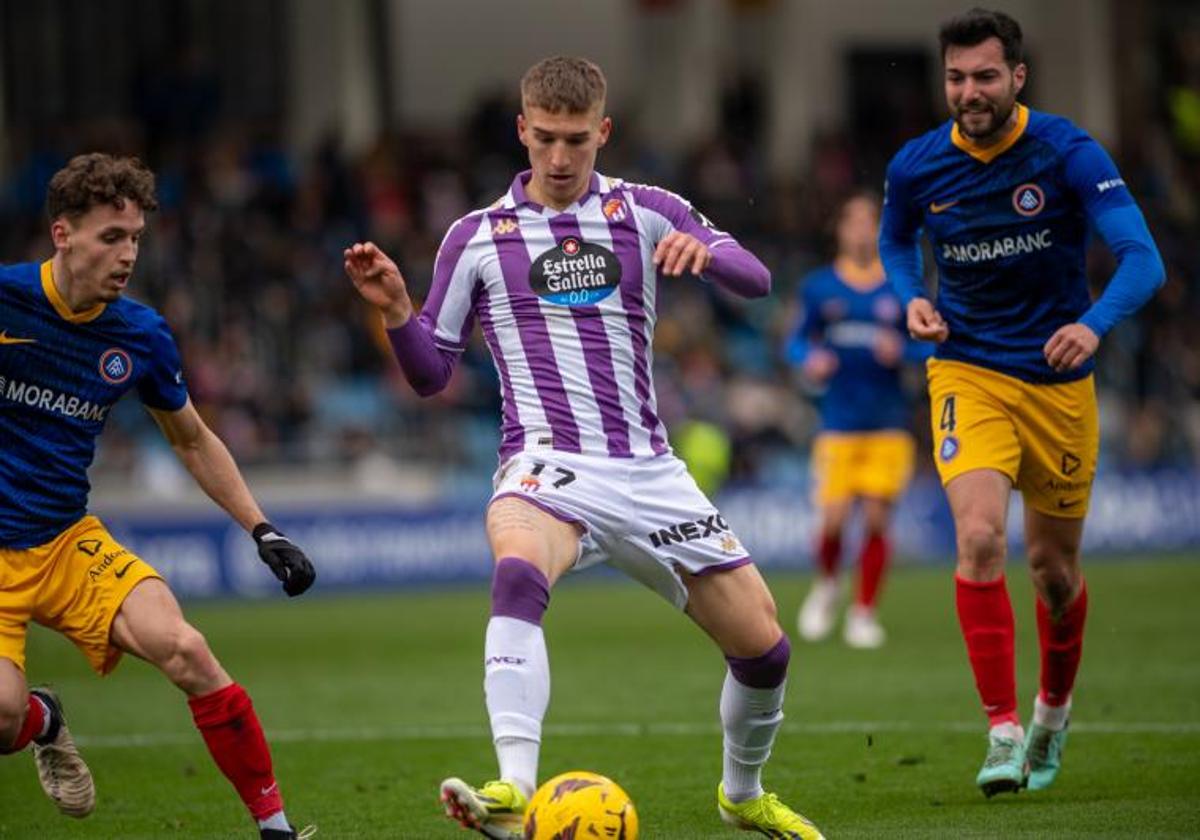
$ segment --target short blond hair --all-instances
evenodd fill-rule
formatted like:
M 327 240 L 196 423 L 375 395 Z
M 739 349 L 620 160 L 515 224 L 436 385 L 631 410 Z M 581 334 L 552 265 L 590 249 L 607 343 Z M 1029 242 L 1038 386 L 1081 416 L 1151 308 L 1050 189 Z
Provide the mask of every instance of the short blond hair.
M 522 108 L 537 107 L 551 112 L 586 113 L 598 105 L 602 111 L 606 97 L 607 84 L 604 74 L 596 64 L 584 58 L 567 56 L 555 56 L 544 59 L 531 67 L 523 76 L 521 82 Z

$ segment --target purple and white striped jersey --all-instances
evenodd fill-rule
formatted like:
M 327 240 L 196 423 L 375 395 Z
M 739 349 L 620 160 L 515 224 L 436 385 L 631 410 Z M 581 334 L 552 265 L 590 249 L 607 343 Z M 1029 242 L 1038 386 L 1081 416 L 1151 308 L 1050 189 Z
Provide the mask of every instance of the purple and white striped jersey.
M 438 253 L 431 288 L 420 316 L 389 332 L 396 354 L 414 387 L 424 395 L 442 388 L 478 317 L 499 376 L 504 403 L 500 462 L 523 450 L 544 448 L 619 458 L 667 453 L 666 429 L 658 418 L 652 376 L 652 337 L 656 319 L 657 273 L 651 259 L 657 243 L 675 229 L 692 235 L 710 247 L 713 257 L 706 277 L 744 296 L 766 295 L 771 282 L 766 268 L 729 235 L 713 228 L 688 202 L 668 191 L 593 174 L 586 194 L 562 213 L 530 201 L 525 189 L 530 173 L 520 173 L 504 197 L 487 209 L 472 212 L 451 226 Z

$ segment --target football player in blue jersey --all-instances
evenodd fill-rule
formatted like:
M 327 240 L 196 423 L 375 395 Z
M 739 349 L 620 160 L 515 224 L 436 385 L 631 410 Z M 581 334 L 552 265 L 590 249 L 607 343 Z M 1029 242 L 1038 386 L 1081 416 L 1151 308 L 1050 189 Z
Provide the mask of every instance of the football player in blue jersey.
M 81 818 L 93 811 L 94 782 L 68 731 L 59 699 L 49 689 L 28 689 L 25 674 L 25 641 L 29 621 L 36 621 L 69 637 L 100 675 L 110 674 L 125 651 L 152 663 L 187 695 L 193 718 L 214 759 L 257 822 L 261 837 L 279 840 L 296 836 L 286 817 L 262 728 L 247 693 L 221 667 L 201 634 L 186 621 L 170 589 L 149 563 L 117 543 L 98 518 L 87 514 L 88 469 L 110 408 L 126 391 L 135 390 L 192 476 L 255 540 L 260 555 L 292 596 L 302 593 L 314 582 L 314 567 L 301 551 L 265 519 L 225 446 L 204 423 L 188 398 L 176 345 L 164 320 L 152 309 L 122 296 L 134 270 L 147 212 L 157 209 L 153 174 L 136 159 L 91 154 L 75 157 L 51 179 L 46 202 L 55 254 L 46 262 L 0 266 L 0 753 L 16 753 L 31 743 L 41 785 L 63 814 Z
M 915 443 L 909 430 L 910 410 L 901 380 L 903 362 L 923 361 L 930 345 L 911 340 L 904 331 L 904 313 L 899 298 L 885 276 L 877 248 L 880 201 L 875 193 L 860 190 L 844 200 L 836 218 L 837 253 L 833 262 L 806 275 L 800 287 L 802 317 L 788 345 L 788 359 L 809 383 L 819 388 L 820 431 L 814 439 L 812 456 L 813 498 L 820 514 L 816 577 L 797 618 L 801 638 L 814 642 L 826 637 L 833 628 L 841 591 L 839 572 L 844 531 L 856 505 L 860 505 L 865 533 L 860 550 L 858 587 L 843 626 L 843 640 L 854 648 L 877 648 L 885 642 L 885 632 L 877 617 L 877 604 L 890 552 L 890 523 L 895 504 L 911 479 Z
M 1048 787 L 1060 769 L 1088 603 L 1079 550 L 1098 452 L 1098 415 L 1092 371 L 1099 341 L 1112 326 L 1144 304 L 1165 281 L 1162 261 L 1141 213 L 1109 155 L 1088 134 L 1062 117 L 1035 111 L 1016 101 L 1027 78 L 1020 25 L 1005 13 L 976 9 L 946 22 L 940 31 L 946 97 L 952 119 L 904 146 L 889 164 L 880 249 L 887 273 L 906 303 L 908 329 L 915 338 L 938 343 L 928 369 L 935 459 L 950 502 L 957 539 L 956 608 L 978 690 L 990 725 L 987 757 L 975 781 L 985 794 Z M 1013 616 L 1004 577 L 1007 509 L 1013 488 L 1023 495 L 1026 551 L 1034 587 L 1041 654 L 1040 680 L 1028 733 L 1023 730 L 1017 710 Z M 1100 299 L 1090 299 L 1084 265 L 1089 231 L 1095 229 L 1119 263 Z M 924 228 L 939 271 L 936 303 L 927 298 L 917 240 Z

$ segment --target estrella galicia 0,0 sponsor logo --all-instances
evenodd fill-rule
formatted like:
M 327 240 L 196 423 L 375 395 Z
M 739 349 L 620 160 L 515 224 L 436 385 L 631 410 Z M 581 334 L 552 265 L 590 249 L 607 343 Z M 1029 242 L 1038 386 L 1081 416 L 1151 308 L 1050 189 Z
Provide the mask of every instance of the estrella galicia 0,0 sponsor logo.
M 607 297 L 619 286 L 622 273 L 621 265 L 615 254 L 607 248 L 569 235 L 555 247 L 544 252 L 531 263 L 529 278 L 530 286 L 539 297 L 551 303 L 568 306 L 582 306 L 593 305 Z

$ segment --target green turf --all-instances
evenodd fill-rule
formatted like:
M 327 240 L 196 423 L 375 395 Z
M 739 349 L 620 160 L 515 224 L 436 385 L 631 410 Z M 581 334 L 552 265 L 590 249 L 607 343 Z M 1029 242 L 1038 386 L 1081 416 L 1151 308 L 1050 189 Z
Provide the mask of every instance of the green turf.
M 1023 837 L 1068 838 L 1196 836 L 1200 831 L 1200 659 L 1198 655 L 1200 562 L 1175 559 L 1090 565 L 1091 617 L 1075 721 L 1062 776 L 1050 791 L 985 800 L 972 785 L 985 748 L 983 725 L 954 616 L 952 578 L 947 569 L 900 569 L 892 575 L 883 614 L 891 640 L 881 652 L 851 652 L 837 643 L 795 646 L 786 719 L 766 783 L 818 823 L 830 838 Z M 481 690 L 481 648 L 487 601 L 484 587 L 461 590 L 252 603 L 197 604 L 187 610 L 229 670 L 249 689 L 273 742 L 277 773 L 294 821 L 319 824 L 319 838 L 448 838 L 469 836 L 440 816 L 435 786 L 447 774 L 483 781 L 494 773 Z M 588 575 L 559 587 L 546 623 L 555 682 L 541 774 L 581 767 L 612 775 L 630 792 L 638 808 L 645 838 L 733 837 L 714 813 L 720 762 L 716 709 L 724 662 L 703 636 L 673 610 L 636 586 Z M 179 695 L 152 668 L 130 660 L 104 682 L 92 676 L 68 642 L 35 628 L 29 644 L 30 677 L 57 685 L 99 784 L 97 813 L 81 823 L 58 816 L 39 791 L 29 755 L 0 759 L 0 838 L 70 838 L 250 837 L 255 835 L 232 791 L 210 763 Z M 1010 584 L 1018 617 L 1019 692 L 1027 714 L 1037 668 L 1031 589 L 1016 571 Z M 783 575 L 771 581 L 789 628 L 807 580 Z M 153 739 L 154 746 L 127 746 L 133 735 Z

